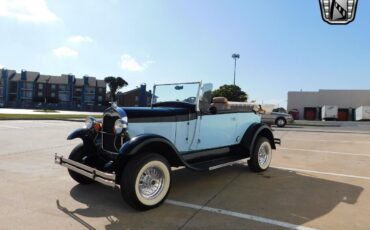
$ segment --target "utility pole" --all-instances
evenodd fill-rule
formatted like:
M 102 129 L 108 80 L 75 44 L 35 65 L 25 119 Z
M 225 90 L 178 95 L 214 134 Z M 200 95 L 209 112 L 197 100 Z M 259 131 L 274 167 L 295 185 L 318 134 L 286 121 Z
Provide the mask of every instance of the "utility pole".
M 235 86 L 236 72 L 236 60 L 240 58 L 240 55 L 236 53 L 235 52 L 232 56 L 232 57 L 234 60 L 234 81 L 233 82 Z

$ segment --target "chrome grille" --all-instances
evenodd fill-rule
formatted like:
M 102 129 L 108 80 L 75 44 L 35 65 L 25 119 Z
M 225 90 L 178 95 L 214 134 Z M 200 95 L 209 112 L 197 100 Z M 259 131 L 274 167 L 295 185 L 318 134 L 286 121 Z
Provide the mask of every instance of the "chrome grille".
M 120 136 L 116 136 L 114 133 L 114 127 L 115 121 L 120 117 L 116 116 L 106 115 L 103 117 L 102 138 L 102 145 L 103 149 L 112 152 L 117 152 L 121 146 L 122 142 L 122 137 Z

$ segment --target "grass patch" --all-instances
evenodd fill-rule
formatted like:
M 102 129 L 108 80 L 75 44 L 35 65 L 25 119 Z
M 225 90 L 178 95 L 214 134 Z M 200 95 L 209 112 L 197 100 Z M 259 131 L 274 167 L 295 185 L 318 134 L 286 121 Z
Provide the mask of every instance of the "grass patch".
M 59 111 L 51 109 L 40 109 L 38 110 L 34 110 L 34 112 L 38 112 L 53 113 L 59 113 Z
M 0 120 L 56 120 L 75 119 L 84 119 L 90 115 L 72 114 L 0 114 Z M 102 118 L 102 115 L 94 115 L 95 118 Z

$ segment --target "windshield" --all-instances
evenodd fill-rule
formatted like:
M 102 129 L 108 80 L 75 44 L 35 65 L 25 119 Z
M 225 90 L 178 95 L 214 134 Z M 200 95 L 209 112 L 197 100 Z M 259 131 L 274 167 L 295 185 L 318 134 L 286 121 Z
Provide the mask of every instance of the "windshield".
M 185 102 L 193 104 L 197 104 L 197 97 L 200 85 L 199 81 L 194 83 L 187 83 L 173 84 L 155 85 L 154 88 L 153 103 L 167 102 L 170 101 Z

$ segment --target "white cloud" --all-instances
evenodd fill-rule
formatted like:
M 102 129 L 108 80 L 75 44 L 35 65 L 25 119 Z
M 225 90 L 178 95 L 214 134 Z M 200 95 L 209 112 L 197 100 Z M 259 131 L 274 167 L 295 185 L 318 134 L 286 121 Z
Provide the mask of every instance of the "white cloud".
M 4 66 L 0 64 L 0 69 L 4 68 Z
M 15 19 L 19 21 L 28 22 L 40 23 L 41 22 L 50 22 L 54 21 L 58 19 L 57 17 L 48 7 L 45 0 L 0 0 L 0 16 Z
M 85 43 L 83 42 L 89 43 L 93 42 L 93 39 L 92 38 L 88 36 L 76 35 L 77 36 L 72 36 L 68 38 L 68 42 L 73 43 L 79 44 L 81 43 Z
M 125 54 L 121 56 L 121 60 L 120 65 L 121 69 L 133 72 L 139 72 L 143 71 L 148 68 L 149 65 L 155 63 L 154 61 L 150 60 L 143 62 L 139 62 L 134 58 L 127 54 Z
M 61 47 L 60 47 L 53 50 L 54 57 L 55 56 L 60 58 L 69 57 L 76 57 L 80 54 L 77 51 L 65 46 Z

